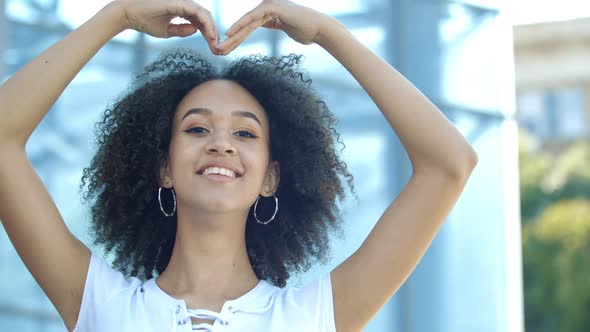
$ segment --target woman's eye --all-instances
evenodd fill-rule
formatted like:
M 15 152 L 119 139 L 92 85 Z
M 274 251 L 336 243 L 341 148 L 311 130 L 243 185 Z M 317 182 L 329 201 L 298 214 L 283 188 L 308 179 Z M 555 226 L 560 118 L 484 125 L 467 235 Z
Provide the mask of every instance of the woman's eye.
M 246 130 L 239 130 L 241 131 L 237 131 L 236 134 L 237 135 L 241 137 L 248 138 L 257 138 L 257 136 L 250 132 Z
M 258 138 L 258 136 L 257 136 L 251 132 L 246 130 L 240 130 L 235 133 L 235 135 L 236 135 L 243 138 Z M 184 131 L 188 133 L 199 134 L 203 134 L 209 132 L 206 128 L 202 127 L 193 127 L 186 130 Z
M 186 130 L 186 132 L 193 133 L 204 133 L 208 130 L 202 127 L 193 127 L 191 128 Z

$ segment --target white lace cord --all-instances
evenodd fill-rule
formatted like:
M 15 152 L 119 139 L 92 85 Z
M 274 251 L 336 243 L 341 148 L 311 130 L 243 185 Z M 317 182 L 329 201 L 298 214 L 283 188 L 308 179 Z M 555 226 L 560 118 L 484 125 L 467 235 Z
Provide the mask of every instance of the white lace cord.
M 271 297 L 266 305 L 263 307 L 258 308 L 254 309 L 250 309 L 246 308 L 242 309 L 230 306 L 230 311 L 233 313 L 240 312 L 256 314 L 264 313 L 265 312 L 273 306 L 274 298 L 275 297 Z
M 192 317 L 200 319 L 209 319 L 220 320 L 222 325 L 227 325 L 229 322 L 223 318 L 221 314 L 210 310 L 204 309 L 187 309 L 189 320 L 191 316 Z M 201 323 L 199 324 L 192 324 L 192 331 L 213 331 L 213 325 L 206 323 Z
M 211 319 L 220 320 L 221 324 L 226 325 L 230 323 L 219 313 L 210 310 L 204 309 L 187 309 L 188 317 L 186 317 L 181 321 L 185 322 L 187 318 L 190 320 L 190 317 L 205 319 Z M 255 309 L 251 309 L 247 308 L 241 309 L 230 305 L 228 309 L 231 313 L 244 312 L 244 313 L 259 314 L 263 313 L 270 309 L 273 305 L 275 298 L 276 297 L 272 296 L 264 307 L 260 307 Z M 213 325 L 206 323 L 201 323 L 192 325 L 192 330 L 196 331 L 213 332 Z M 173 312 L 174 318 L 173 323 L 173 327 L 172 331 L 177 332 L 177 318 L 176 314 L 179 312 Z

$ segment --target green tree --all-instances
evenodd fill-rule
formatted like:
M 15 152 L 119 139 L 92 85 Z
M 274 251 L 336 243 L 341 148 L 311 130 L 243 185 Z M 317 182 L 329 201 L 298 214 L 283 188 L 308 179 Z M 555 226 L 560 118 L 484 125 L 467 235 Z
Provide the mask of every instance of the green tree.
M 589 331 L 590 325 L 590 145 L 583 141 L 573 143 L 562 153 L 555 155 L 545 152 L 531 136 L 522 131 L 520 143 L 521 213 L 523 224 L 523 251 L 524 271 L 525 315 L 527 332 L 572 332 Z

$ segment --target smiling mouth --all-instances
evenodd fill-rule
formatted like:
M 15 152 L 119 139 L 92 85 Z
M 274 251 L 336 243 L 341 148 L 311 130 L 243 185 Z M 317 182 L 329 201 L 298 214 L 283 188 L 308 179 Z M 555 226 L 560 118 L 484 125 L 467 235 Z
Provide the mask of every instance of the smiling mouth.
M 231 182 L 238 179 L 240 177 L 238 176 L 234 177 L 218 174 L 197 174 L 208 180 L 215 182 Z
M 197 172 L 197 174 L 202 175 L 211 175 L 213 174 L 225 176 L 233 178 L 241 177 L 242 176 L 241 172 L 234 169 L 227 168 L 222 166 L 210 166 L 202 169 Z

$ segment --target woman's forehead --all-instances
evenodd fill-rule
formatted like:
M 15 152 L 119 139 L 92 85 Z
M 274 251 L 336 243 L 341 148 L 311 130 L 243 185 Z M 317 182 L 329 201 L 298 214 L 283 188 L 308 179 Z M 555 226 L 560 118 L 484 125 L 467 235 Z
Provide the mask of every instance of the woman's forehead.
M 176 116 L 178 122 L 184 117 L 189 110 L 196 109 L 203 109 L 207 111 L 200 114 L 212 115 L 224 113 L 230 115 L 234 112 L 239 111 L 252 113 L 262 123 L 266 122 L 266 115 L 260 103 L 247 90 L 237 83 L 227 80 L 211 80 L 199 85 L 191 90 L 181 101 L 177 108 Z
M 262 106 L 250 92 L 240 85 L 234 82 L 227 80 L 211 80 L 197 86 L 187 93 L 177 106 L 175 118 L 175 123 L 180 124 L 183 119 L 193 114 L 198 114 L 213 117 L 221 117 L 232 116 L 245 118 L 249 118 L 257 122 L 263 128 L 268 126 L 268 120 Z

